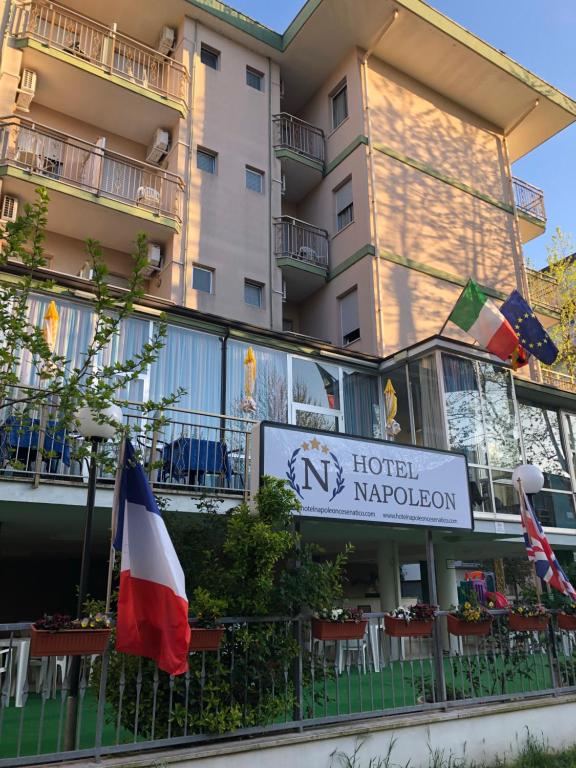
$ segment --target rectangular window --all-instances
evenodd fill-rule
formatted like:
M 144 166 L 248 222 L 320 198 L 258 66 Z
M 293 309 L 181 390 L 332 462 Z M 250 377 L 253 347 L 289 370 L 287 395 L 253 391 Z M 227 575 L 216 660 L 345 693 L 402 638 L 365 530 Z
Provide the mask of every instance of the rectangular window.
M 217 71 L 220 67 L 220 52 L 202 43 L 200 57 L 203 64 Z
M 217 156 L 216 153 L 203 149 L 197 148 L 197 168 L 202 171 L 207 173 L 214 174 L 216 173 L 216 160 Z
M 213 270 L 197 266 L 193 266 L 193 274 L 192 285 L 193 289 L 208 293 L 213 293 Z
M 347 86 L 344 80 L 332 93 L 330 97 L 331 99 L 332 125 L 333 129 L 337 128 L 348 116 L 347 91 Z
M 262 194 L 264 189 L 264 173 L 256 169 L 251 168 L 246 165 L 246 188 L 257 193 Z
M 353 221 L 354 217 L 353 201 L 352 180 L 350 179 L 334 190 L 336 214 L 336 231 L 340 231 Z
M 246 68 L 246 81 L 247 85 L 259 91 L 264 91 L 264 74 L 248 66 Z
M 257 308 L 262 308 L 263 300 L 263 294 L 262 285 L 248 280 L 246 280 L 244 286 L 244 297 L 245 303 Z
M 347 345 L 359 339 L 360 337 L 360 331 L 358 313 L 358 300 L 357 289 L 355 288 L 339 299 L 342 339 L 343 345 Z

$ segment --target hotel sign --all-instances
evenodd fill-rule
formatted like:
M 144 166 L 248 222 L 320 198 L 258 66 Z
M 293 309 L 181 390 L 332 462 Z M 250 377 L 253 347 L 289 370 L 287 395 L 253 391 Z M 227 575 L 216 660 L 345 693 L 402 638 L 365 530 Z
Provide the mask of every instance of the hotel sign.
M 255 428 L 253 480 L 257 487 L 261 475 L 269 475 L 286 480 L 302 505 L 302 515 L 308 517 L 448 529 L 473 529 L 466 457 L 460 454 L 397 444 L 393 442 L 372 440 L 263 422 Z

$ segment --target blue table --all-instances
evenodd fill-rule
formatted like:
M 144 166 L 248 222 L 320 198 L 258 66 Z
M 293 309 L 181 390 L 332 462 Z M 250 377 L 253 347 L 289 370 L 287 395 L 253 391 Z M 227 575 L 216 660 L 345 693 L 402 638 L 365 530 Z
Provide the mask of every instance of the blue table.
M 9 416 L 0 427 L 0 458 L 2 462 L 16 459 L 28 469 L 31 462 L 35 461 L 38 447 L 40 420 L 15 416 Z M 50 473 L 57 473 L 59 461 L 62 460 L 66 466 L 70 466 L 70 448 L 65 436 L 65 432 L 63 428 L 57 429 L 57 421 L 49 420 L 46 426 L 43 453 L 51 452 L 53 456 L 44 458 Z
M 221 442 L 194 438 L 182 437 L 164 446 L 162 453 L 162 480 L 187 478 L 189 485 L 204 485 L 206 474 L 212 474 L 221 475 L 225 477 L 229 486 L 232 478 L 232 469 L 226 444 Z

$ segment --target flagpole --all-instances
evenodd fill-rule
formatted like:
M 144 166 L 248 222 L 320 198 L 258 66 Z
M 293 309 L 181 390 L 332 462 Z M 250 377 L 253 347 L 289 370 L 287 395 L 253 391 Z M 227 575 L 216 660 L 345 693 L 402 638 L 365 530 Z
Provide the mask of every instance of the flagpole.
M 462 289 L 448 316 L 442 326 L 438 334 L 436 335 L 442 336 L 443 333 L 447 325 L 450 320 L 450 317 L 455 307 L 462 296 L 467 287 L 470 282 L 470 278 Z
M 517 478 L 518 491 L 520 506 L 521 516 L 523 523 L 523 527 L 526 532 L 528 530 L 525 522 L 526 518 L 526 510 L 524 498 L 524 492 L 522 486 L 522 482 L 520 478 Z M 542 590 L 541 581 L 537 574 L 535 560 L 531 561 L 533 578 L 538 602 L 539 604 L 541 602 Z
M 111 518 L 111 530 L 108 571 L 107 581 L 105 611 L 107 616 L 110 612 L 113 575 L 115 560 L 115 553 L 114 542 L 118 517 L 118 510 L 123 469 L 124 464 L 126 439 L 124 436 L 119 446 L 118 461 L 115 477 Z

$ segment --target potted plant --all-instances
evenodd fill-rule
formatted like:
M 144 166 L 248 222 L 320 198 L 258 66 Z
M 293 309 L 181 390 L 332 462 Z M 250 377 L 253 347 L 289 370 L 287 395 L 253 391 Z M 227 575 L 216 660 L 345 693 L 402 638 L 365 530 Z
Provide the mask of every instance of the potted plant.
M 545 631 L 549 622 L 549 615 L 544 605 L 527 601 L 521 601 L 512 606 L 508 618 L 508 628 L 512 631 Z
M 576 603 L 568 602 L 562 606 L 561 611 L 557 615 L 557 623 L 559 628 L 568 631 L 576 631 Z
M 487 608 L 471 597 L 471 599 L 456 607 L 452 607 L 447 617 L 448 630 L 452 635 L 459 636 L 485 636 L 490 633 L 492 621 L 492 617 Z
M 401 606 L 387 613 L 384 617 L 385 630 L 388 635 L 392 637 L 426 637 L 432 634 L 434 618 L 435 618 L 436 607 L 423 603 L 418 603 L 414 605 L 405 607 Z
M 111 621 L 103 612 L 73 620 L 70 616 L 62 614 L 46 615 L 32 624 L 30 656 L 77 656 L 101 654 L 106 650 L 111 631 Z
M 330 609 L 321 610 L 312 618 L 312 633 L 314 638 L 321 640 L 359 640 L 363 638 L 366 630 L 367 620 L 363 619 L 363 615 L 361 611 L 357 609 L 347 608 L 332 608 Z
M 190 606 L 194 615 L 191 621 L 191 635 L 189 647 L 190 651 L 218 651 L 225 629 L 219 622 L 227 606 L 226 600 L 215 598 L 205 589 L 198 587 L 194 592 Z

